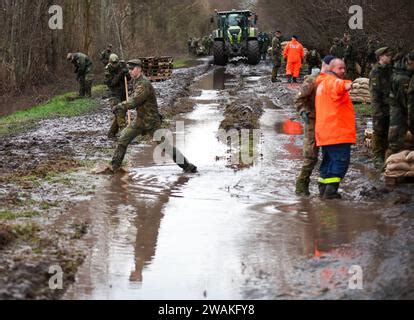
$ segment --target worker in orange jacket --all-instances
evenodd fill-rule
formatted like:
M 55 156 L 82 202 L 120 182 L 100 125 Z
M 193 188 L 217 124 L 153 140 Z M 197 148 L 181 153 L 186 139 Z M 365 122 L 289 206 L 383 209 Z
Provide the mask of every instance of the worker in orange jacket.
M 288 77 L 288 83 L 292 83 L 292 76 L 293 78 L 293 83 L 297 83 L 298 76 L 299 78 L 302 61 L 304 58 L 304 49 L 302 44 L 298 40 L 297 36 L 293 35 L 291 41 L 286 44 L 284 51 L 284 57 L 287 62 L 286 73 Z
M 339 186 L 348 171 L 351 155 L 351 145 L 356 144 L 356 120 L 354 107 L 349 92 L 352 88 L 352 82 L 348 80 L 344 80 L 346 73 L 346 66 L 342 59 L 336 59 L 331 62 L 331 71 L 324 75 L 319 76 L 316 81 L 318 85 L 315 102 L 316 114 L 315 134 L 317 146 L 322 148 L 323 159 L 320 169 L 320 175 L 319 184 L 320 196 L 324 199 L 340 199 L 341 195 L 338 192 Z

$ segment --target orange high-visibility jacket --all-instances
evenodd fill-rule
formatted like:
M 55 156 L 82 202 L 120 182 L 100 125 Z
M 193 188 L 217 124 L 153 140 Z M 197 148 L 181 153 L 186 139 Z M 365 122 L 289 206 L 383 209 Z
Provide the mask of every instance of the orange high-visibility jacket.
M 289 62 L 293 63 L 302 61 L 304 57 L 304 49 L 301 43 L 294 39 L 288 43 L 287 44 L 284 50 L 284 58 Z
M 339 144 L 356 144 L 356 119 L 354 107 L 348 91 L 345 89 L 345 85 L 353 82 L 346 80 L 342 80 L 332 74 L 322 74 L 315 80 L 318 86 L 315 100 L 316 116 L 315 133 L 316 131 L 316 142 L 318 147 Z

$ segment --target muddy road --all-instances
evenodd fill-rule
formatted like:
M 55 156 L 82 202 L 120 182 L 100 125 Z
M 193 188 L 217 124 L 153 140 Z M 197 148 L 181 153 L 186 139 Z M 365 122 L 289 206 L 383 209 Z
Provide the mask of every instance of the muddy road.
M 156 84 L 163 112 L 174 115 L 169 127 L 176 128 L 176 123 L 184 123 L 184 129 L 177 127 L 175 137 L 184 143 L 180 147 L 189 160 L 198 166 L 199 174 L 185 174 L 173 163 L 153 164 L 154 145 L 141 142 L 131 145 L 128 154 L 128 174 L 113 176 L 94 176 L 88 172 L 97 161 L 108 160 L 114 147 L 103 135 L 108 125 L 109 115 L 105 114 L 79 119 L 65 120 L 65 126 L 47 122 L 49 132 L 55 126 L 59 132 L 67 128 L 68 134 L 53 135 L 55 139 L 73 138 L 61 147 L 63 156 L 76 161 L 87 161 L 88 165 L 70 174 L 71 186 L 45 186 L 27 193 L 44 198 L 55 188 L 60 192 L 48 200 L 67 204 L 50 210 L 38 222 L 46 220 L 53 226 L 66 226 L 75 235 L 82 231 L 79 237 L 72 237 L 63 244 L 83 257 L 65 283 L 64 299 L 373 299 L 414 298 L 414 207 L 412 186 L 399 186 L 393 189 L 385 188 L 380 176 L 372 167 L 367 152 L 360 144 L 355 147 L 351 169 L 343 185 L 344 200 L 323 202 L 317 197 L 316 172 L 310 198 L 295 197 L 294 185 L 302 160 L 302 136 L 286 135 L 283 130 L 283 123 L 294 116 L 293 99 L 297 87 L 286 83 L 272 84 L 270 80 L 271 65 L 262 63 L 255 67 L 235 63 L 224 68 L 201 66 L 179 73 L 173 84 Z M 242 108 L 241 117 L 230 121 L 235 128 L 249 127 L 249 121 L 261 131 L 251 145 L 255 151 L 250 165 L 234 165 L 235 150 L 218 138 L 220 125 L 230 125 L 226 110 L 229 106 L 235 110 Z M 362 288 L 354 289 L 350 284 L 356 269 Z M 364 119 L 358 119 L 360 133 L 364 128 Z M 30 136 L 35 137 L 47 135 L 39 130 Z

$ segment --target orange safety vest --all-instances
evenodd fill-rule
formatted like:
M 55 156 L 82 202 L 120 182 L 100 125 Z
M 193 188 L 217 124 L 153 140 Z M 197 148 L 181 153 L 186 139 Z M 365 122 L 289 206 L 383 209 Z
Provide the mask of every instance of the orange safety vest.
M 293 63 L 300 62 L 303 60 L 304 56 L 304 49 L 301 43 L 296 40 L 291 40 L 293 41 L 288 42 L 284 50 L 284 56 L 287 61 Z
M 316 133 L 316 142 L 318 147 L 340 144 L 356 144 L 356 119 L 354 107 L 348 91 L 345 89 L 345 85 L 352 82 L 348 80 L 342 80 L 332 74 L 322 74 L 315 80 L 318 86 L 315 99 L 316 117 L 315 131 Z

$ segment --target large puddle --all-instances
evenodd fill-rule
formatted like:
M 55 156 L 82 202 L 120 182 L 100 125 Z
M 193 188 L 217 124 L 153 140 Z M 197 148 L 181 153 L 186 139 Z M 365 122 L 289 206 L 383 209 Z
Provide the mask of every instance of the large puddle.
M 195 110 L 181 119 L 185 122 L 185 155 L 199 167 L 199 175 L 185 175 L 174 164 L 154 165 L 152 158 L 153 146 L 133 145 L 130 149 L 130 175 L 112 178 L 94 200 L 79 204 L 74 210 L 80 210 L 93 221 L 90 254 L 78 273 L 76 283 L 66 294 L 66 299 L 274 299 L 280 297 L 312 298 L 318 295 L 318 288 L 324 289 L 319 276 L 324 274 L 326 266 L 312 265 L 313 269 L 303 270 L 301 279 L 297 279 L 297 270 L 313 261 L 332 261 L 334 270 L 348 270 L 354 261 L 364 254 L 356 244 L 359 237 L 369 234 L 389 233 L 365 205 L 345 202 L 322 203 L 317 199 L 302 199 L 294 196 L 294 181 L 301 164 L 301 137 L 285 135 L 277 129 L 290 115 L 282 110 L 266 109 L 261 121 L 261 140 L 257 147 L 261 156 L 255 160 L 254 165 L 242 170 L 234 170 L 228 166 L 228 149 L 216 137 L 223 114 L 222 101 L 238 79 L 225 73 L 223 69 L 218 69 L 199 79 L 193 89 L 198 94 L 191 98 L 195 105 Z M 259 74 L 244 79 L 246 89 L 253 88 L 261 78 Z M 346 290 L 340 282 L 330 289 Z M 376 269 L 376 264 L 370 262 L 369 268 Z

